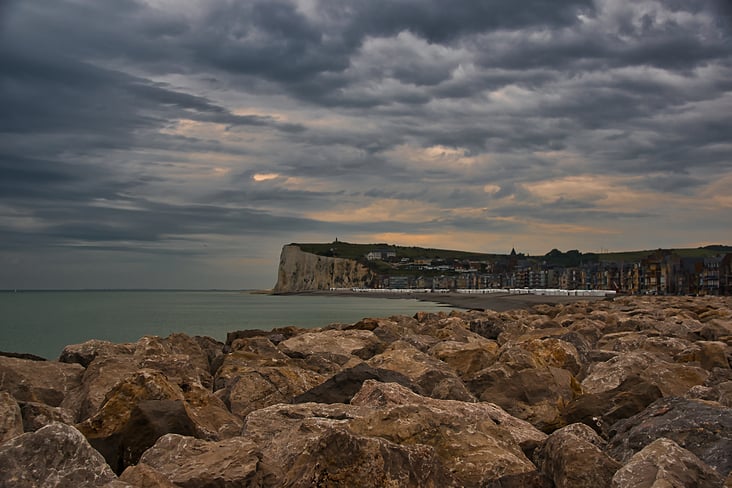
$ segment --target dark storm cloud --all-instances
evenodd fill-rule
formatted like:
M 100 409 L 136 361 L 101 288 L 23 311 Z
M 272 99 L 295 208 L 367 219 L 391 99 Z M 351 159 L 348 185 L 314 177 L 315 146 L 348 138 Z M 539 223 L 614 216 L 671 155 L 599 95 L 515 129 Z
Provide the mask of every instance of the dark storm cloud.
M 0 2 L 0 246 L 15 250 L 49 247 L 206 257 L 203 243 L 217 241 L 219 253 L 231 255 L 243 238 L 251 255 L 272 255 L 270 235 L 289 241 L 304 235 L 427 234 L 467 231 L 522 235 L 536 222 L 587 227 L 668 219 L 693 202 L 708 199 L 725 210 L 719 184 L 731 180 L 732 9 L 725 0 L 680 1 L 676 0 L 455 1 L 421 0 L 273 0 L 193 2 L 127 0 L 75 1 Z M 636 198 L 638 209 L 613 198 L 613 191 Z M 596 193 L 582 192 L 581 182 L 596 184 Z

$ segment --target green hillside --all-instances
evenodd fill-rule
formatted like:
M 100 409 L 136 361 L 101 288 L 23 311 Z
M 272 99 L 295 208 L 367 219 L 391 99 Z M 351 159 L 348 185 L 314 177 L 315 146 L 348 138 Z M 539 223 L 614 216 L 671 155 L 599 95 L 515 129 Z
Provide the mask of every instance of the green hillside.
M 391 245 L 384 243 L 358 244 L 339 241 L 328 243 L 293 243 L 306 252 L 318 255 L 358 260 L 364 260 L 366 254 L 371 251 L 383 249 L 395 250 L 398 258 L 443 260 L 447 262 L 456 260 L 491 261 L 508 257 L 508 254 L 483 253 L 465 251 Z M 519 256 L 520 258 L 540 261 L 560 266 L 576 266 L 580 264 L 600 261 L 631 262 L 637 262 L 658 251 L 658 249 L 604 253 L 582 253 L 576 249 L 564 252 L 555 249 L 542 256 Z M 693 257 L 700 258 L 709 257 L 721 254 L 732 253 L 732 246 L 722 245 L 713 245 L 696 248 L 667 249 L 682 257 Z
M 394 250 L 399 258 L 422 259 L 465 260 L 489 260 L 502 256 L 495 254 L 470 252 L 464 251 L 390 245 L 385 243 L 361 244 L 355 244 L 338 241 L 328 243 L 293 243 L 304 251 L 318 255 L 344 258 L 356 260 L 363 258 L 368 252 L 380 249 Z

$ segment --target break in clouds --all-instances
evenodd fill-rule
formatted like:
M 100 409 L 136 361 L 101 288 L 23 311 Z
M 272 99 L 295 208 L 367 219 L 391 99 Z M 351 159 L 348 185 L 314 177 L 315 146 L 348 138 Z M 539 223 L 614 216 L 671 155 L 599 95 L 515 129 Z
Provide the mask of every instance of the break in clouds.
M 462 248 L 475 251 L 545 253 L 554 247 L 587 251 L 700 245 L 732 242 L 732 10 L 726 0 L 464 1 L 411 0 L 173 1 L 13 0 L 0 4 L 0 197 L 0 287 L 264 287 L 273 284 L 279 246 L 294 241 L 344 240 Z

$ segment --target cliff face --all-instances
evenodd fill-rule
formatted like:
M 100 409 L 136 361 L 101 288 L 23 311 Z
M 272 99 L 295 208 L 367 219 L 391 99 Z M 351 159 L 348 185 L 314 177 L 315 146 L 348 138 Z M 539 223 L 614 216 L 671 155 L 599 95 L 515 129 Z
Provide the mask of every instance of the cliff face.
M 368 268 L 355 261 L 348 259 L 321 256 L 304 252 L 296 245 L 285 245 L 282 250 L 278 271 L 278 280 L 273 292 L 278 293 L 286 293 L 321 290 L 326 290 L 332 287 L 363 287 L 368 285 L 373 277 Z

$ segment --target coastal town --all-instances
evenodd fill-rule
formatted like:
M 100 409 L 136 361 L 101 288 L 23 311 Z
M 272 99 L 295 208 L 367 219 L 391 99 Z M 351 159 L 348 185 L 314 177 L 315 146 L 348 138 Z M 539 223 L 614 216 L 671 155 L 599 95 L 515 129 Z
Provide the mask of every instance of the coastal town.
M 397 246 L 372 249 L 359 260 L 373 270 L 375 278 L 365 290 L 413 290 L 478 292 L 535 290 L 539 293 L 560 290 L 580 292 L 600 291 L 610 293 L 641 295 L 732 295 L 732 252 L 713 252 L 730 250 L 725 246 L 718 246 L 706 255 L 689 256 L 677 251 L 659 249 L 640 256 L 619 259 L 571 251 L 564 253 L 555 249 L 544 256 L 527 256 L 512 249 L 509 255 L 498 255 L 477 259 L 446 259 L 438 257 L 401 257 Z

